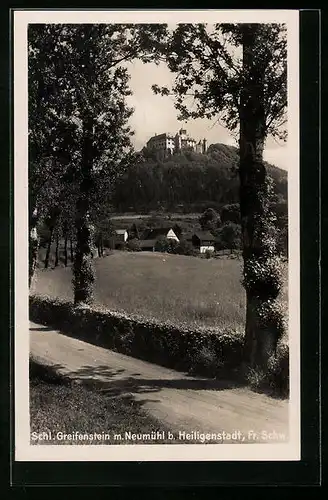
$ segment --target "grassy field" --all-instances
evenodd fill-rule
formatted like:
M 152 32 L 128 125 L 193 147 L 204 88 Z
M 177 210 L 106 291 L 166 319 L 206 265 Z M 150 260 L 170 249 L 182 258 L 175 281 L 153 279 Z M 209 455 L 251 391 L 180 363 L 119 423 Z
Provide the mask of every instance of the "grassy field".
M 95 302 L 99 305 L 104 305 L 113 310 L 140 315 L 162 321 L 169 321 L 178 324 L 213 326 L 220 328 L 242 328 L 245 320 L 245 297 L 241 282 L 241 261 L 237 259 L 222 258 L 218 259 L 208 259 L 148 252 L 137 253 L 117 251 L 106 257 L 95 260 L 96 271 Z M 38 269 L 32 292 L 72 300 L 73 296 L 71 282 L 72 272 L 70 267 L 66 268 L 47 269 Z M 284 293 L 286 300 L 286 289 Z

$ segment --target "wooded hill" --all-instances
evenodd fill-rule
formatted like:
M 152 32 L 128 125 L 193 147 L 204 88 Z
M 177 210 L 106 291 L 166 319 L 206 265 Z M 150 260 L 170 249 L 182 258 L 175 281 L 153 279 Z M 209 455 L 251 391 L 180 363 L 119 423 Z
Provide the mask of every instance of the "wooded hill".
M 140 154 L 138 162 L 129 168 L 123 176 L 117 181 L 113 203 L 113 209 L 118 212 L 129 212 L 146 213 L 152 210 L 179 211 L 186 213 L 201 212 L 210 206 L 219 211 L 223 205 L 237 203 L 239 199 L 239 185 L 238 168 L 239 154 L 237 148 L 219 143 L 210 145 L 206 154 L 198 154 L 189 150 L 182 154 L 176 154 L 159 161 L 154 151 L 144 148 Z M 267 163 L 267 170 L 273 181 L 276 202 L 287 202 L 287 172 Z

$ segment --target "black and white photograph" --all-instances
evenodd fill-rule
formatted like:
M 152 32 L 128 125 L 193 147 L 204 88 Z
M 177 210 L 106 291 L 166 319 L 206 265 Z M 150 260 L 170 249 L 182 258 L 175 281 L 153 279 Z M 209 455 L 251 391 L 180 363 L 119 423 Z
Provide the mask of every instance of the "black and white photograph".
M 298 12 L 285 10 L 123 11 L 23 11 L 14 13 L 15 328 L 15 460 L 75 461 L 242 460 L 300 460 L 299 158 L 298 75 Z

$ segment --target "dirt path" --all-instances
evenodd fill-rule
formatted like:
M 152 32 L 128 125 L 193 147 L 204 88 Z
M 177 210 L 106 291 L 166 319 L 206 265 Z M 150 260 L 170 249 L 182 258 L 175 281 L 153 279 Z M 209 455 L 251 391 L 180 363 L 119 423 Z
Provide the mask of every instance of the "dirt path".
M 189 433 L 195 431 L 216 433 L 240 431 L 243 442 L 273 442 L 281 442 L 288 438 L 288 401 L 274 399 L 262 394 L 258 394 L 244 388 L 235 387 L 230 383 L 191 376 L 127 356 L 68 337 L 47 327 L 30 323 L 30 353 L 35 360 L 43 364 L 55 367 L 58 372 L 75 379 L 84 380 L 94 380 L 102 383 L 102 390 L 113 397 L 131 396 L 142 405 L 143 409 L 164 423 L 175 432 L 184 431 Z

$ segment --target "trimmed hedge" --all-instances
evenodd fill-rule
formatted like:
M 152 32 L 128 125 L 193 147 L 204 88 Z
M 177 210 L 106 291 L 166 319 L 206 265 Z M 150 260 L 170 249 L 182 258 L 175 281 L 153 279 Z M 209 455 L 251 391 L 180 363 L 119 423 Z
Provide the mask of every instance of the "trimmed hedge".
M 50 325 L 66 334 L 97 345 L 155 363 L 179 370 L 203 372 L 201 358 L 202 349 L 209 350 L 219 360 L 218 367 L 232 370 L 240 365 L 242 357 L 243 336 L 239 332 L 230 333 L 207 329 L 193 330 L 187 327 L 183 328 L 177 327 L 168 323 L 158 323 L 154 321 L 113 311 L 104 310 L 94 307 L 74 307 L 72 303 L 44 296 L 32 295 L 30 299 L 30 320 L 42 324 Z
M 106 310 L 94 307 L 74 307 L 72 303 L 49 297 L 38 295 L 34 295 L 29 298 L 30 312 L 30 320 L 40 324 L 49 325 L 69 336 L 150 362 L 171 368 L 210 377 L 225 376 L 231 377 L 237 373 L 242 364 L 243 338 L 242 332 L 234 331 L 219 331 L 215 329 L 204 328 L 192 329 L 187 326 L 182 328 L 168 323 L 161 323 L 136 316 L 130 316 L 120 312 Z M 279 381 L 279 387 L 285 392 L 288 381 L 288 349 L 285 345 L 282 357 L 278 356 L 274 365 L 274 373 L 270 373 L 270 379 Z

